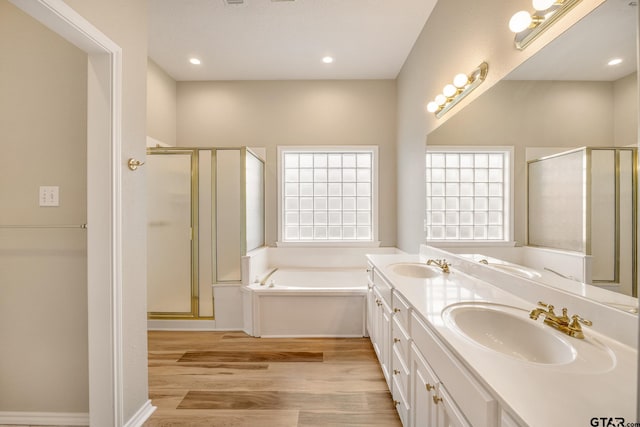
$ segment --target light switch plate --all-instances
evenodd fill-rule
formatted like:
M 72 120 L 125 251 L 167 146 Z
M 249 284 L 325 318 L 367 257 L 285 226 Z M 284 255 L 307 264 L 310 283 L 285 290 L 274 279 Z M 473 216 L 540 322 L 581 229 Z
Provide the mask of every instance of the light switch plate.
M 59 206 L 59 186 L 39 186 L 39 206 L 50 207 L 55 206 Z

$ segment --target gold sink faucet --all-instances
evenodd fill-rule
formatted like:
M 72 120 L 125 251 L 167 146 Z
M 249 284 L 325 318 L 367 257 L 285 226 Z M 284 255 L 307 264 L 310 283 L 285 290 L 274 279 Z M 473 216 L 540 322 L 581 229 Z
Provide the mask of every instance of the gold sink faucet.
M 554 306 L 540 301 L 537 304 L 541 307 L 533 309 L 530 313 L 530 319 L 537 320 L 541 315 L 544 316 L 544 323 L 570 336 L 580 339 L 584 339 L 584 334 L 580 325 L 592 326 L 592 322 L 583 318 L 578 315 L 574 315 L 569 318 L 567 314 L 567 308 L 562 308 L 562 315 L 556 315 L 554 311 Z
M 443 273 L 450 273 L 450 264 L 447 263 L 446 259 L 430 259 L 425 263 L 428 265 L 435 265 L 441 269 Z

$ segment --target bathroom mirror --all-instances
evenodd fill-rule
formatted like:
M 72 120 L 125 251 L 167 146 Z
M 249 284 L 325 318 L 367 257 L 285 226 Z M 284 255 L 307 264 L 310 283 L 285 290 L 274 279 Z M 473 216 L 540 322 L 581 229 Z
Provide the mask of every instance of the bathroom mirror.
M 636 32 L 637 20 L 637 6 L 628 1 L 608 0 L 570 28 L 503 79 L 428 135 L 427 147 L 442 146 L 507 146 L 514 147 L 513 200 L 514 241 L 519 245 L 527 245 L 527 162 L 536 159 L 581 147 L 637 147 L 638 92 Z M 429 245 L 439 246 L 456 253 L 479 253 L 514 262 L 517 258 L 508 259 L 511 249 L 474 245 L 472 240 L 465 248 L 441 245 L 437 242 L 426 241 Z M 585 291 L 587 285 L 566 286 L 586 296 L 595 295 L 602 303 L 607 300 L 626 301 L 623 295 L 603 290 L 617 287 L 597 284 L 596 292 Z M 554 274 L 544 274 L 537 280 L 555 283 L 566 279 Z M 622 58 L 619 65 L 607 65 L 613 58 Z M 554 177 L 557 186 L 563 186 L 563 176 Z M 635 280 L 631 294 L 637 295 L 637 280 Z M 593 236 L 593 244 L 598 245 L 597 236 Z

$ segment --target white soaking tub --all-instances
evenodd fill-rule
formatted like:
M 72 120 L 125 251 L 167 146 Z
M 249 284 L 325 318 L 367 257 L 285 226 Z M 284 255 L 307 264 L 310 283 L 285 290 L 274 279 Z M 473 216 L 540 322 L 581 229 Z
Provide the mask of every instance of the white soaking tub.
M 366 312 L 367 274 L 365 268 L 278 268 L 271 270 L 256 282 L 244 287 L 245 331 L 253 336 L 264 337 L 359 337 L 366 336 Z

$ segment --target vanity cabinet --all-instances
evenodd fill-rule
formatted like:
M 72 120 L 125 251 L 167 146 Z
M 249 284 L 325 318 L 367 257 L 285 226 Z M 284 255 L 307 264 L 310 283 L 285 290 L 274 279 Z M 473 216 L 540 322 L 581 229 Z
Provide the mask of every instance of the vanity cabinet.
M 380 276 L 378 272 L 374 269 L 370 278 L 368 295 L 369 301 L 368 305 L 370 309 L 368 314 L 369 318 L 367 321 L 371 328 L 369 332 L 370 338 L 375 352 L 381 365 L 385 379 L 389 388 L 392 389 L 391 366 L 391 349 L 392 345 L 391 334 L 391 320 L 392 316 L 391 303 L 391 286 Z
M 409 353 L 410 337 L 407 331 L 407 323 L 403 321 L 403 317 L 401 314 L 404 308 L 400 309 L 398 306 L 398 297 L 395 291 L 392 295 L 392 309 L 393 315 L 391 323 L 392 357 L 391 361 L 392 383 L 392 394 L 394 403 L 402 421 L 405 426 L 409 425 L 410 411 L 411 407 L 410 402 L 410 392 L 411 374 L 409 361 L 410 361 Z
M 497 401 L 446 347 L 417 313 L 413 311 L 411 304 L 380 275 L 376 268 L 372 268 L 369 278 L 368 315 L 369 335 L 386 379 L 403 426 L 422 427 L 496 427 L 500 425 Z
M 434 374 L 432 380 L 436 381 L 436 392 L 431 398 L 432 403 L 434 399 L 441 404 L 436 412 L 441 419 L 447 420 L 448 424 L 434 424 L 439 425 L 470 425 L 465 420 L 471 420 L 474 427 L 489 427 L 498 426 L 498 404 L 496 400 L 479 382 L 458 359 L 431 330 L 417 313 L 411 313 L 411 327 L 414 357 L 419 355 Z M 420 365 L 416 363 L 411 366 L 417 369 Z
M 411 405 L 413 409 L 410 425 L 417 427 L 422 426 L 445 427 L 472 427 L 455 403 L 442 383 L 435 374 L 414 344 L 412 342 L 411 347 L 411 357 L 412 363 L 411 370 L 411 374 L 413 378 L 411 393 L 412 397 Z

